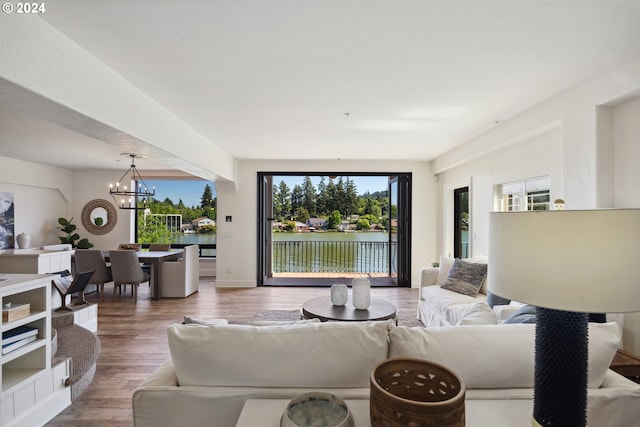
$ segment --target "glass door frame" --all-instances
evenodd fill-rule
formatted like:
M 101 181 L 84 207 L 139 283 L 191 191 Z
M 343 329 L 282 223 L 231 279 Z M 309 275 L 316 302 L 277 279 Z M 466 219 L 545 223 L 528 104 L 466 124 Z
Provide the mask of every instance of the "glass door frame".
M 465 212 L 462 205 L 462 199 L 461 201 L 462 194 L 466 194 L 467 199 L 466 206 L 466 211 L 469 215 L 470 220 L 469 203 L 469 197 L 470 193 L 469 186 L 454 188 L 454 258 L 468 258 L 470 255 L 470 246 L 468 241 L 467 244 L 466 253 L 463 248 L 463 238 L 462 215 Z
M 397 173 L 377 172 L 271 172 L 257 171 L 257 282 L 257 286 L 265 286 L 265 280 L 272 276 L 271 253 L 271 226 L 273 219 L 273 200 L 272 193 L 273 187 L 272 176 L 342 176 L 346 177 L 369 176 L 385 176 L 398 179 L 398 245 L 397 249 L 398 271 L 397 286 L 404 287 L 410 287 L 411 255 L 411 209 L 412 173 L 408 172 Z M 391 258 L 389 258 L 389 275 L 391 278 Z M 391 212 L 389 207 L 389 223 L 391 220 Z M 391 203 L 391 196 L 388 201 Z

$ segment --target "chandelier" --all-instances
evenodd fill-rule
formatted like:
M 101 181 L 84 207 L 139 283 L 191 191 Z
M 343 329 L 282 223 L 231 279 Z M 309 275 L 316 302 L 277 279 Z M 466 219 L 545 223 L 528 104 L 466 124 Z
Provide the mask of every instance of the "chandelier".
M 124 155 L 131 157 L 131 166 L 115 185 L 110 184 L 109 192 L 116 204 L 121 209 L 144 209 L 147 203 L 147 199 L 155 195 L 155 187 L 149 190 L 135 166 L 134 161 L 136 155 L 125 153 Z M 134 181 L 132 189 L 125 185 L 121 187 L 121 184 Z

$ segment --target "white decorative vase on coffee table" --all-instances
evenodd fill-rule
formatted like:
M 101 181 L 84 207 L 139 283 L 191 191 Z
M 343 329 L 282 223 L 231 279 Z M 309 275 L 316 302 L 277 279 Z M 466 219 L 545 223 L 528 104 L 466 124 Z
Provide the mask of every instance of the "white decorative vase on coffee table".
M 346 285 L 342 284 L 335 284 L 331 286 L 331 301 L 334 306 L 344 306 L 348 299 L 348 289 Z
M 370 305 L 370 281 L 366 278 L 355 278 L 352 282 L 352 301 L 355 308 L 359 310 L 366 310 Z

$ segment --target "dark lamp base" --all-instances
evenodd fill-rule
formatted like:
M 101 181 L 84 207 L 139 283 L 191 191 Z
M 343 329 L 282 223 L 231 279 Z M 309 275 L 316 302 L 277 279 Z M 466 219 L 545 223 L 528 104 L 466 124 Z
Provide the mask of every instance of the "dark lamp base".
M 535 347 L 534 410 L 534 419 L 542 427 L 586 427 L 587 378 L 588 366 L 588 315 L 584 313 L 567 312 L 538 307 L 537 313 Z

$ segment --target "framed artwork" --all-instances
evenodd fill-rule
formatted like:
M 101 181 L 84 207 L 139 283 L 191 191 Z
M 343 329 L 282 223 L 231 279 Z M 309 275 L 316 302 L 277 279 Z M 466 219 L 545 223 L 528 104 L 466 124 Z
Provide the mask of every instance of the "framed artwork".
M 13 193 L 4 192 L 0 192 L 0 249 L 13 249 L 15 240 L 14 235 L 14 197 Z

